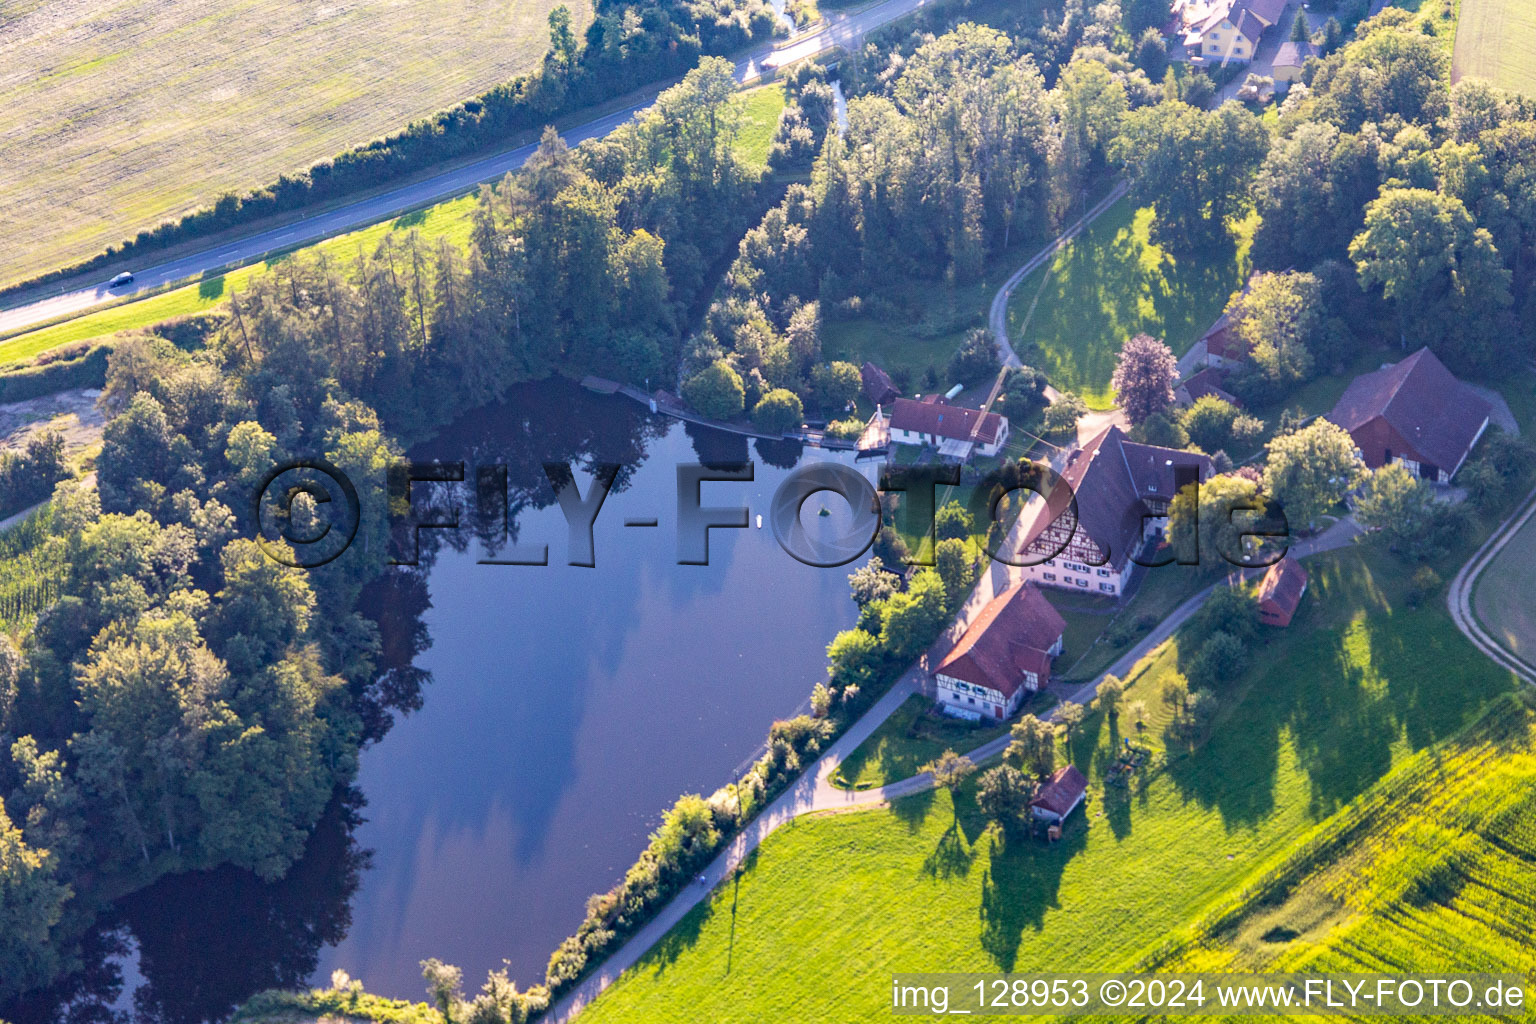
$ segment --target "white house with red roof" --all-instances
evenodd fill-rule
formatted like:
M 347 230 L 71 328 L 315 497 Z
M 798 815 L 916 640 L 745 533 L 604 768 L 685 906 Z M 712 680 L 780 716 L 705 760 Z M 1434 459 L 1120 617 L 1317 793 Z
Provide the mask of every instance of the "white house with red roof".
M 964 461 L 975 455 L 996 456 L 1008 439 L 1009 425 L 1007 418 L 999 414 L 949 404 L 941 395 L 930 395 L 920 400 L 899 398 L 894 402 L 889 419 L 889 435 L 891 443 L 936 448 L 942 457 Z
M 973 720 L 1007 718 L 1017 711 L 1024 697 L 1049 683 L 1052 660 L 1062 652 L 1065 621 L 1039 590 L 1028 583 L 1022 583 L 993 598 L 969 624 L 963 635 L 934 671 L 935 699 L 946 713 Z

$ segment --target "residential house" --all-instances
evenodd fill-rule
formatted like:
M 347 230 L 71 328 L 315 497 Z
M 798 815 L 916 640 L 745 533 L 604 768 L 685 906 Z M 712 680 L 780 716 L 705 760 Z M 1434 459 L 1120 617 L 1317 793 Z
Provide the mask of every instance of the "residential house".
M 1046 783 L 1042 785 L 1029 805 L 1032 816 L 1039 820 L 1058 825 L 1085 800 L 1087 780 L 1074 765 L 1069 764 L 1056 770 Z
M 1187 52 L 1199 61 L 1213 63 L 1248 62 L 1253 59 L 1263 33 L 1273 27 L 1282 15 L 1286 0 L 1216 0 L 1212 3 L 1187 5 L 1181 13 L 1184 34 L 1183 43 Z
M 1046 508 L 1034 519 L 1021 546 L 1031 564 L 1022 569 L 1027 579 L 1046 585 L 1117 597 L 1123 594 L 1135 567 L 1130 557 L 1147 544 L 1160 543 L 1166 532 L 1168 503 L 1186 485 L 1207 481 L 1214 473 L 1213 463 L 1207 455 L 1132 442 L 1117 426 L 1109 426 L 1069 456 L 1061 475 L 1068 487 L 1055 487 L 1046 498 Z
M 862 392 L 871 405 L 881 406 L 889 404 L 899 397 L 899 393 L 888 373 L 872 362 L 866 361 L 861 368 Z
M 1374 469 L 1393 462 L 1400 462 L 1418 476 L 1433 483 L 1450 483 L 1489 424 L 1493 406 L 1473 389 L 1455 377 L 1427 347 L 1399 362 L 1360 376 L 1352 382 L 1327 418 L 1350 433 L 1366 465 Z
M 1232 370 L 1241 366 L 1248 361 L 1251 354 L 1251 345 L 1241 337 L 1235 329 L 1230 317 L 1225 312 L 1202 339 L 1206 347 L 1206 367 L 1224 370 Z
M 1307 589 L 1308 575 L 1297 560 L 1287 555 L 1268 569 L 1258 589 L 1258 612 L 1261 623 L 1284 628 L 1290 624 Z
M 1293 83 L 1300 80 L 1302 71 L 1307 60 L 1320 54 L 1319 48 L 1310 42 L 1287 41 L 1282 43 L 1273 62 L 1271 75 L 1276 83 Z
M 1015 586 L 991 600 L 969 624 L 963 635 L 934 671 L 935 699 L 946 713 L 973 720 L 1007 718 L 1017 711 L 1025 695 L 1039 690 L 1049 682 L 1053 658 L 1062 652 L 1065 621 L 1038 589 L 1027 582 Z
M 964 462 L 974 455 L 995 456 L 1007 441 L 1009 430 L 1008 418 L 996 413 L 983 414 L 980 410 L 950 405 L 941 395 L 930 395 L 920 400 L 896 398 L 889 417 L 889 434 L 891 443 L 937 448 L 941 457 Z
M 1231 373 L 1226 370 L 1207 366 L 1179 384 L 1175 391 L 1176 403 L 1182 407 L 1188 407 L 1207 395 L 1216 397 L 1240 408 L 1243 403 L 1236 396 L 1225 390 L 1223 386 Z

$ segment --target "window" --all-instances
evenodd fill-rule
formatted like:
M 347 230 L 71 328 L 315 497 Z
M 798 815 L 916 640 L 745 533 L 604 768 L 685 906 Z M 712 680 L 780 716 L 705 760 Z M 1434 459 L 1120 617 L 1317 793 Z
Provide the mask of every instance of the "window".
M 1102 568 L 1098 569 L 1098 576 L 1103 577 L 1109 577 L 1111 574 L 1110 570 Z
M 1236 53 L 1239 55 L 1243 55 L 1245 52 L 1245 47 L 1240 44 L 1236 48 Z
M 1098 586 L 1100 590 L 1107 593 L 1113 593 L 1115 589 L 1113 584 L 1102 583 Z
M 1076 581 L 1077 585 L 1080 587 L 1086 588 L 1088 585 L 1088 581 L 1085 579 L 1081 579 Z
M 1053 582 L 1056 581 L 1057 577 L 1055 573 L 1044 573 L 1043 578 L 1044 580 Z

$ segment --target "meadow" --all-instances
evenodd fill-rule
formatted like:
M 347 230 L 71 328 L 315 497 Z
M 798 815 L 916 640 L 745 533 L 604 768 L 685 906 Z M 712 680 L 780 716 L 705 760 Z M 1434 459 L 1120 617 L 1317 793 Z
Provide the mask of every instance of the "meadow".
M 1122 199 L 1047 263 L 1022 281 L 1013 292 L 1008 311 L 1008 330 L 1020 359 L 1045 371 L 1058 389 L 1077 392 L 1095 410 L 1114 406 L 1110 383 L 1120 346 L 1126 338 L 1141 332 L 1163 339 L 1178 354 L 1183 354 L 1211 327 L 1234 292 L 1241 288 L 1249 273 L 1248 251 L 1257 220 L 1252 216 L 1234 225 L 1233 241 L 1226 251 L 1177 259 L 1150 240 L 1153 212 Z
M 1460 13 L 1455 22 L 1453 57 L 1453 81 L 1465 77 L 1483 78 L 1502 88 L 1521 92 L 1530 97 L 1536 97 L 1536 6 L 1522 0 L 1460 0 Z
M 241 290 L 252 278 L 290 257 L 289 253 L 184 286 L 100 310 L 0 340 L 0 367 L 22 362 L 50 349 L 123 331 L 149 327 L 170 319 L 201 312 L 223 305 L 228 293 Z M 475 197 L 465 196 L 439 203 L 354 232 L 339 235 L 299 250 L 303 254 L 321 253 L 346 264 L 360 251 L 370 251 L 390 231 L 416 230 L 429 240 L 443 237 L 459 247 L 468 247 Z M 738 100 L 743 116 L 737 152 L 754 167 L 765 167 L 768 147 L 785 101 L 782 85 L 772 85 L 742 93 Z
M 1180 672 L 1177 636 L 1133 672 L 1126 699 L 1149 705 L 1146 742 L 1155 766 L 1122 788 L 1103 781 L 1131 721 L 1092 714 L 1067 747 L 1070 756 L 1091 778 L 1089 800 L 1058 843 L 1003 836 L 986 827 L 968 784 L 953 801 L 943 790 L 908 798 L 882 809 L 802 819 L 774 834 L 750 861 L 582 1015 L 593 1021 L 681 1022 L 708 1019 L 804 1021 L 885 1019 L 892 971 L 1093 970 L 1131 965 L 1165 942 L 1167 936 L 1229 903 L 1243 883 L 1395 770 L 1451 737 L 1516 684 L 1470 647 L 1435 601 L 1409 606 L 1407 568 L 1376 548 L 1344 550 L 1309 560 L 1312 587 L 1293 627 L 1268 633 L 1250 671 L 1221 688 L 1220 710 L 1208 736 L 1191 748 L 1163 743 L 1162 684 Z
M 548 46 L 547 14 L 561 0 L 408 0 L 386 4 L 309 3 L 292 0 L 170 0 L 156 4 L 7 1 L 0 4 L 0 131 L 7 157 L 0 165 L 0 285 L 73 262 L 158 223 L 211 203 L 226 191 L 244 192 L 465 99 L 536 65 Z M 579 34 L 592 18 L 589 1 L 568 2 Z

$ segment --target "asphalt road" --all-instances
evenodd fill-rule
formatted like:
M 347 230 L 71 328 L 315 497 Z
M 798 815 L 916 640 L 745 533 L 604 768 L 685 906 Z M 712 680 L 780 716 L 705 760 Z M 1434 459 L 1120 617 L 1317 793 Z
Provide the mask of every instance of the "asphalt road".
M 417 182 L 275 228 L 232 240 L 189 256 L 146 268 L 133 268 L 134 282 L 121 288 L 109 289 L 106 279 L 92 285 L 66 290 L 0 311 L 0 334 L 87 311 L 94 307 L 169 284 L 189 281 L 233 264 L 250 262 L 272 253 L 315 242 L 392 218 L 406 211 L 469 192 L 482 183 L 495 181 L 523 165 L 537 147 L 531 144 L 494 154 Z M 766 72 L 840 45 L 847 46 L 868 32 L 938 0 L 882 0 L 858 11 L 830 16 L 824 24 L 786 42 L 759 47 L 736 65 L 737 79 L 745 84 L 758 80 Z M 570 145 L 608 134 L 654 102 L 655 93 L 630 108 L 593 120 L 561 134 Z

